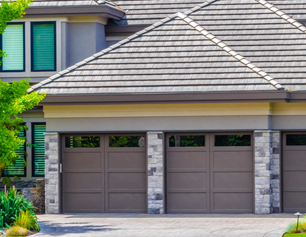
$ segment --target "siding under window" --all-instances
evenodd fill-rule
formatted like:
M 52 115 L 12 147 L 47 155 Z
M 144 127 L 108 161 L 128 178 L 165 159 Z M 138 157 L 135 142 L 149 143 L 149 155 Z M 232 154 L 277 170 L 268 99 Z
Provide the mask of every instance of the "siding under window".
M 4 175 L 9 176 L 25 176 L 26 174 L 25 164 L 24 162 L 26 158 L 25 154 L 26 148 L 26 144 L 25 144 L 16 151 L 20 156 L 16 161 L 16 163 L 15 165 L 7 166 L 4 171 Z M 25 137 L 25 131 L 21 131 L 19 135 L 19 137 Z
M 7 56 L 2 58 L 2 71 L 24 71 L 24 24 L 8 24 L 7 29 L 6 27 L 5 31 L 2 36 L 2 44 L 1 49 L 5 52 Z
M 46 132 L 46 125 L 44 124 L 33 124 L 33 144 L 38 145 L 34 147 L 33 148 L 32 156 L 33 162 L 33 167 L 32 165 L 33 172 L 33 176 L 44 176 L 45 174 L 45 137 L 44 133 Z
M 55 50 L 55 23 L 32 23 L 32 71 L 52 71 L 56 70 L 55 63 L 55 59 L 56 55 Z

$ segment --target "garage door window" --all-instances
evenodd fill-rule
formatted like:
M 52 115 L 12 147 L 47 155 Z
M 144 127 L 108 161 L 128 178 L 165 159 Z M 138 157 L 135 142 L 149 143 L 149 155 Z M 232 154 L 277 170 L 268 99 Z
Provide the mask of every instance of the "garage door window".
M 178 135 L 174 135 L 176 136 L 170 136 L 169 139 L 169 147 L 204 147 L 205 145 L 205 136 L 203 135 L 188 135 L 184 136 Z
M 145 138 L 142 136 L 110 136 L 109 139 L 109 147 L 117 147 L 115 148 L 122 147 L 141 147 L 141 148 L 145 147 Z
M 100 137 L 96 136 L 69 136 L 65 137 L 65 147 L 68 148 L 91 148 L 100 147 Z
M 232 146 L 251 146 L 251 135 L 216 135 L 215 138 L 215 146 L 227 146 L 225 147 Z
M 286 138 L 286 145 L 289 146 L 305 146 L 306 144 L 306 134 L 299 134 L 295 135 L 287 135 Z

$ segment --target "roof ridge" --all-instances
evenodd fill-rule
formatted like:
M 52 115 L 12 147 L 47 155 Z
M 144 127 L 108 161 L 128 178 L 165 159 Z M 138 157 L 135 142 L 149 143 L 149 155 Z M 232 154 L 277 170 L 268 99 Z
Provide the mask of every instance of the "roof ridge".
M 248 60 L 240 54 L 238 53 L 221 40 L 218 38 L 213 34 L 200 25 L 191 18 L 188 16 L 182 13 L 177 13 L 178 17 L 179 17 L 188 24 L 208 39 L 219 47 L 221 48 L 241 63 L 247 67 L 260 76 L 265 80 L 269 82 L 272 86 L 278 90 L 284 90 L 283 86 L 267 73 L 253 64 Z
M 278 16 L 290 24 L 303 33 L 306 34 L 306 27 L 302 24 L 283 11 L 277 7 L 272 3 L 269 2 L 265 0 L 254 0 L 258 3 L 272 12 L 276 15 Z
M 67 68 L 44 80 L 28 89 L 29 93 L 42 86 L 49 83 L 62 76 L 78 68 L 95 59 L 117 48 L 126 43 L 127 43 L 141 35 L 162 25 L 171 20 L 177 17 L 177 13 L 171 15 L 166 18 L 165 18 L 138 32 L 128 37 L 109 47 L 75 64 L 74 65 Z
M 300 23 L 296 20 L 291 17 L 283 11 L 281 10 L 273 4 L 265 0 L 254 0 L 257 2 L 283 19 L 295 27 L 302 32 L 306 34 L 306 27 L 302 24 Z

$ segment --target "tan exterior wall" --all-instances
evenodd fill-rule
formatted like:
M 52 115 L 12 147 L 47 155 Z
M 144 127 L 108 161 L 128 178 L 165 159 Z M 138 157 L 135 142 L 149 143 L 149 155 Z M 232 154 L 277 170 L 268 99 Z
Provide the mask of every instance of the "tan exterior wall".
M 121 117 L 166 117 L 170 116 L 174 117 L 201 116 L 232 116 L 257 115 L 255 116 L 264 115 L 270 115 L 270 103 L 236 103 L 234 104 L 145 104 L 123 105 L 86 105 L 64 106 L 45 106 L 44 108 L 45 118 L 84 118 Z
M 271 119 L 271 129 L 280 130 L 302 130 L 306 131 L 306 116 L 296 115 L 298 116 L 272 116 Z
M 89 132 L 100 131 L 98 132 L 118 131 L 122 132 L 129 131 L 145 131 L 143 132 L 152 131 L 204 131 L 202 130 L 211 131 L 224 130 L 228 131 L 235 130 L 245 130 L 268 129 L 269 125 L 269 116 L 226 116 L 210 117 L 204 116 L 206 117 L 149 117 L 127 118 L 67 118 L 59 119 L 53 118 L 47 119 L 47 132 Z

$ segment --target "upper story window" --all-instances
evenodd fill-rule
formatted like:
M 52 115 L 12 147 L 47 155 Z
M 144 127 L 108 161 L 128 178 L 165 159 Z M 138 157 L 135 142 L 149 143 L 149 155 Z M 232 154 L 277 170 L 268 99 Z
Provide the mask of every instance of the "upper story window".
M 32 47 L 31 51 L 32 53 L 31 57 L 32 59 L 32 71 L 56 71 L 56 22 L 32 22 L 31 25 L 32 31 L 31 29 Z
M 6 72 L 15 71 L 24 71 L 25 69 L 25 65 L 24 61 L 25 57 L 25 52 L 24 48 L 25 44 L 24 23 L 9 23 L 5 31 L 2 35 L 0 35 L 1 44 L 1 49 L 5 52 L 6 56 L 2 58 L 1 71 L 8 71 Z

